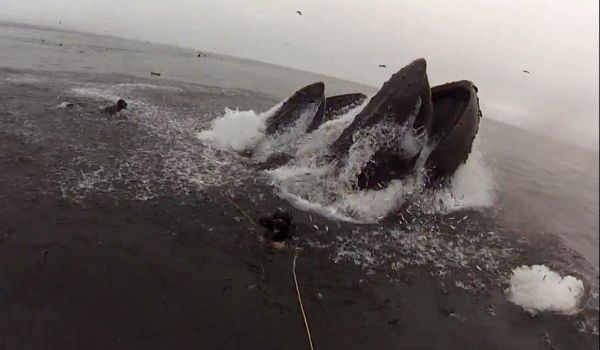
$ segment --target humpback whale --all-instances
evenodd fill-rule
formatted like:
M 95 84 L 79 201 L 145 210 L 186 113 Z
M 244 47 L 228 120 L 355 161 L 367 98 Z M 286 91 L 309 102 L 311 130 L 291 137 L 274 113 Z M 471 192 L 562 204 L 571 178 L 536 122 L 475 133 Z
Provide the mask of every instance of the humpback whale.
M 336 118 L 361 105 L 367 98 L 367 96 L 361 93 L 353 93 L 349 94 L 339 95 L 327 97 L 325 101 L 325 107 L 324 116 L 322 122 L 323 123 Z
M 426 175 L 426 185 L 431 186 L 444 185 L 467 159 L 471 151 L 473 141 L 478 131 L 481 114 L 476 86 L 472 82 L 464 80 L 445 84 L 431 88 L 426 71 L 427 67 L 426 61 L 421 58 L 412 62 L 395 73 L 368 102 L 329 147 L 327 159 L 340 173 L 345 172 L 353 176 L 355 187 L 359 189 L 380 189 L 391 181 L 422 172 Z M 265 135 L 281 135 L 291 128 L 300 128 L 300 133 L 294 134 L 298 137 L 316 130 L 324 123 L 334 119 L 363 104 L 367 98 L 364 94 L 356 93 L 325 97 L 325 85 L 318 81 L 299 90 L 279 107 L 266 121 Z M 293 154 L 273 154 L 274 164 L 283 165 L 293 158 Z
M 320 126 L 324 113 L 324 104 L 325 98 L 324 93 L 325 87 L 323 82 L 318 82 L 307 86 L 295 92 L 295 94 L 285 101 L 281 106 L 266 122 L 266 134 L 269 135 L 285 132 L 288 128 L 294 127 L 296 123 L 301 122 L 304 117 L 309 119 L 303 121 L 308 124 L 304 127 L 307 133 L 313 130 Z
M 482 115 L 479 105 L 479 100 L 477 96 L 477 88 L 472 82 L 463 80 L 438 86 L 432 88 L 433 112 L 433 123 L 430 137 L 433 149 L 426 160 L 425 167 L 427 171 L 430 183 L 435 183 L 451 177 L 461 164 L 465 163 L 471 151 L 473 141 L 478 131 L 479 122 Z
M 432 108 L 430 87 L 426 73 L 426 60 L 418 59 L 409 64 L 393 75 L 371 99 L 365 107 L 332 145 L 331 151 L 336 162 L 340 165 L 348 161 L 350 150 L 362 136 L 377 139 L 371 140 L 373 151 L 372 156 L 365 164 L 361 164 L 357 178 L 357 185 L 360 189 L 381 187 L 393 179 L 400 178 L 411 172 L 420 154 L 422 146 L 410 147 L 403 147 L 403 139 L 414 138 L 414 131 L 423 136 L 428 133 L 432 123 Z
M 325 88 L 324 83 L 318 82 L 304 87 L 296 92 L 282 104 L 270 118 L 266 121 L 266 134 L 270 135 L 284 132 L 304 117 L 308 117 L 308 124 L 305 130 L 308 134 L 315 130 L 322 124 L 328 121 L 336 118 L 359 106 L 366 100 L 367 96 L 361 93 L 354 93 L 332 96 L 325 98 L 324 92 Z

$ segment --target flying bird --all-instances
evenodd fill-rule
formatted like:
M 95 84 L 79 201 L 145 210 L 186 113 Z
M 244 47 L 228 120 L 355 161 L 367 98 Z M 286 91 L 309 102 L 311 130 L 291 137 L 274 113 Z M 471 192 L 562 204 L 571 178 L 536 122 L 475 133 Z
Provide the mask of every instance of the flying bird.
M 531 73 L 527 70 L 523 70 L 522 72 L 528 74 L 529 74 Z
M 302 16 L 302 12 L 300 11 L 295 11 L 295 13 L 296 13 L 301 16 Z
M 388 67 L 384 64 L 381 64 L 377 67 L 384 68 Z

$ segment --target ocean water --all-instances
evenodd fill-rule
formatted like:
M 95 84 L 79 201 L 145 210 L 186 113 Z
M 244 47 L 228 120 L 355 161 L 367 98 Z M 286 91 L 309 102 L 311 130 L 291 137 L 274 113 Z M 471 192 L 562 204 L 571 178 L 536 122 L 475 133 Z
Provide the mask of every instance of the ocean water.
M 290 69 L 213 54 L 197 57 L 197 51 L 92 35 L 0 25 L 0 69 L 8 69 L 4 83 L 46 86 L 64 85 L 64 98 L 87 98 L 107 102 L 126 95 L 134 112 L 132 117 L 140 126 L 173 144 L 170 151 L 146 150 L 161 153 L 163 176 L 198 186 L 227 186 L 235 188 L 248 178 L 257 178 L 272 186 L 274 192 L 305 211 L 354 225 L 349 234 L 305 243 L 315 246 L 335 246 L 335 261 L 350 260 L 368 269 L 380 262 L 391 263 L 392 268 L 412 264 L 434 266 L 439 272 L 448 267 L 487 270 L 493 278 L 504 277 L 508 283 L 514 257 L 512 248 L 501 243 L 501 232 L 550 252 L 559 252 L 562 271 L 587 277 L 587 284 L 597 283 L 598 265 L 598 164 L 598 153 L 562 143 L 492 120 L 484 118 L 469 162 L 457 172 L 451 191 L 417 195 L 418 181 L 394 183 L 382 191 L 351 193 L 338 178 L 332 178 L 326 164 L 320 163 L 320 152 L 351 122 L 357 109 L 318 129 L 315 138 L 291 142 L 295 138 L 266 140 L 262 138 L 261 124 L 279 102 L 307 83 L 324 80 L 329 95 L 346 92 L 374 93 L 376 88 Z M 92 167 L 73 182 L 65 181 L 63 191 L 82 197 L 94 191 L 112 191 L 112 178 L 132 176 L 144 183 L 134 198 L 143 199 L 157 194 L 143 156 L 137 153 L 124 168 Z M 289 147 L 298 155 L 296 163 L 266 173 L 253 170 L 236 152 L 262 143 L 265 153 L 274 145 Z M 382 218 L 407 201 L 429 210 L 419 224 L 402 217 L 396 222 L 380 223 Z M 445 220 L 453 231 L 473 218 L 477 218 L 469 230 L 480 231 L 475 236 L 458 232 L 451 237 L 440 228 Z M 191 104 L 195 94 L 220 95 L 218 102 L 202 108 Z M 369 153 L 368 139 L 355 153 L 358 164 Z M 471 285 L 458 281 L 467 290 L 484 282 L 472 281 Z M 152 71 L 161 73 L 160 78 L 148 81 Z M 555 261 L 530 261 L 536 264 L 556 265 Z M 83 79 L 87 74 L 91 77 L 106 76 L 96 81 Z M 138 77 L 143 83 L 132 82 L 124 77 Z M 330 228 L 316 226 L 316 231 L 326 231 Z M 478 222 L 492 221 L 493 225 L 483 225 Z M 48 80 L 57 75 L 61 77 L 54 82 Z M 516 287 L 517 291 L 537 289 Z M 35 135 L 35 126 L 31 126 L 31 135 Z
M 496 204 L 499 212 L 499 217 L 515 228 L 524 232 L 535 232 L 559 236 L 565 244 L 585 256 L 588 262 L 598 269 L 598 240 L 599 224 L 598 217 L 599 203 L 598 199 L 599 187 L 599 159 L 597 153 L 575 146 L 566 144 L 504 124 L 483 120 L 482 133 L 478 136 L 488 167 L 493 171 L 497 186 L 498 200 Z
M 229 88 L 245 89 L 265 93 L 280 99 L 288 97 L 288 91 L 294 91 L 299 87 L 318 80 L 325 81 L 330 92 L 341 93 L 358 89 L 365 92 L 374 92 L 376 88 L 351 82 L 274 65 L 255 62 L 217 54 L 203 52 L 201 48 L 194 50 L 121 39 L 111 37 L 69 32 L 39 30 L 32 27 L 18 27 L 0 23 L 0 64 L 4 67 L 50 71 L 68 71 L 90 73 L 118 73 L 141 77 L 149 77 L 151 71 L 158 72 L 165 79 Z M 197 57 L 200 52 L 204 57 Z

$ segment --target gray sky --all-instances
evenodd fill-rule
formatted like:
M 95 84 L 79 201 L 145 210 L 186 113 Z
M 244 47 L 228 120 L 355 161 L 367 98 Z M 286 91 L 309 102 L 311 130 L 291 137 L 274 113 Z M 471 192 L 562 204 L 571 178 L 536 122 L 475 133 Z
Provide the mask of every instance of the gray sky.
M 296 1 L 269 0 L 0 0 L 0 19 L 56 26 L 61 19 L 63 28 L 80 30 L 195 48 L 264 61 L 343 78 L 378 86 L 403 65 L 418 57 L 425 57 L 428 61 L 430 82 L 436 84 L 462 79 L 472 80 L 480 89 L 480 95 L 484 116 L 533 129 L 576 142 L 589 148 L 598 149 L 599 106 L 598 97 L 598 0 L 454 0 L 376 1 L 344 0 Z M 387 69 L 376 68 L 380 64 L 387 64 Z M 297 16 L 295 10 L 301 10 L 304 16 Z M 521 70 L 529 70 L 532 74 L 524 74 Z

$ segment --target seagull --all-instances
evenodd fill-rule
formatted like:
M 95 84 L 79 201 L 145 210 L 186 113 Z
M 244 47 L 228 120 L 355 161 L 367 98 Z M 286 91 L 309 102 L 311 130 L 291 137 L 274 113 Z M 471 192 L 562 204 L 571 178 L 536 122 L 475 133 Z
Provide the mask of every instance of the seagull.
M 527 70 L 523 70 L 522 72 L 528 74 L 529 74 L 531 73 Z
M 301 16 L 302 16 L 302 12 L 300 11 L 295 11 L 295 13 L 296 13 Z
M 388 67 L 384 64 L 381 64 L 377 67 L 384 68 Z

